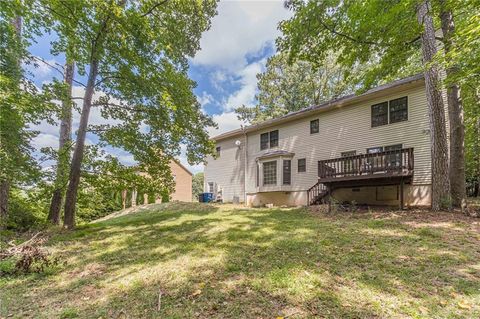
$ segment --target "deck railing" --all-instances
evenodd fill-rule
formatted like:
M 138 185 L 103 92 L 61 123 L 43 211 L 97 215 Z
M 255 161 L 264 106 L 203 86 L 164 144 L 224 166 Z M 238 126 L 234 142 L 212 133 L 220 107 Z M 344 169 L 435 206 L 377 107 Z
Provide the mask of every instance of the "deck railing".
M 413 148 L 406 148 L 402 149 L 385 151 L 375 153 L 356 155 L 318 161 L 318 175 L 319 179 L 345 178 L 371 175 L 375 174 L 380 175 L 405 175 L 412 174 L 414 169 L 414 163 Z

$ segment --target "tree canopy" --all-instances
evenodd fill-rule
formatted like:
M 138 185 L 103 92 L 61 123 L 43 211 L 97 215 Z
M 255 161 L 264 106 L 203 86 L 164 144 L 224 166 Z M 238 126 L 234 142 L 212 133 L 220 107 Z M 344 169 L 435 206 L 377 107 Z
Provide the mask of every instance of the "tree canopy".
M 268 59 L 265 72 L 261 73 L 257 75 L 258 83 L 257 105 L 254 107 L 241 106 L 235 110 L 241 119 L 252 123 L 256 123 L 269 119 L 278 117 L 290 112 L 299 110 L 313 105 L 317 105 L 338 96 L 353 92 L 354 85 L 350 82 L 346 80 L 345 73 L 346 70 L 336 63 L 336 56 L 332 53 L 326 57 L 326 63 L 320 66 L 316 66 L 309 62 L 300 60 L 290 64 L 287 54 L 279 53 Z

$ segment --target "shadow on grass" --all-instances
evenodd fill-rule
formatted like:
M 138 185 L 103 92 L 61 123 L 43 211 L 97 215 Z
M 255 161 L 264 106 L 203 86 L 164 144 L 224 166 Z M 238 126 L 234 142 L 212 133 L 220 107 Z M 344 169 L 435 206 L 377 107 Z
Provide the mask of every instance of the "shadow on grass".
M 65 255 L 74 261 L 59 275 L 62 279 L 60 284 L 53 285 L 41 278 L 30 284 L 39 284 L 38 292 L 48 296 L 35 311 L 57 305 L 52 311 L 57 314 L 64 310 L 65 306 L 58 307 L 59 303 L 69 304 L 76 309 L 79 317 L 114 317 L 123 312 L 132 317 L 154 318 L 213 317 L 221 318 L 256 317 L 269 318 L 278 316 L 303 317 L 365 318 L 403 316 L 421 316 L 426 308 L 429 316 L 466 315 L 465 311 L 440 306 L 439 300 L 452 299 L 452 293 L 465 297 L 477 298 L 480 288 L 479 275 L 473 266 L 478 262 L 479 253 L 465 237 L 471 236 L 460 227 L 444 229 L 417 228 L 394 218 L 379 219 L 319 216 L 313 216 L 304 210 L 226 209 L 220 206 L 183 204 L 176 206 L 161 205 L 146 211 L 83 227 L 74 233 L 59 236 L 52 241 L 63 246 Z M 80 302 L 68 300 L 72 294 L 86 299 Z M 161 291 L 161 309 L 157 310 L 158 296 Z M 474 307 L 472 314 L 478 314 L 478 308 Z M 453 242 L 445 238 L 456 238 Z

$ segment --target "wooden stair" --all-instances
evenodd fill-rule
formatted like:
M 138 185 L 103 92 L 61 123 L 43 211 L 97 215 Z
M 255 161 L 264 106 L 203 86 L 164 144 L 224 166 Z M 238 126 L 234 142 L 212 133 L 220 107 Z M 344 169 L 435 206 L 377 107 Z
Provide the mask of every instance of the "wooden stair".
M 310 205 L 314 205 L 325 204 L 326 203 L 325 199 L 328 194 L 328 190 L 324 183 L 320 183 L 322 182 L 318 182 L 310 188 L 307 192 L 307 202 L 310 207 Z

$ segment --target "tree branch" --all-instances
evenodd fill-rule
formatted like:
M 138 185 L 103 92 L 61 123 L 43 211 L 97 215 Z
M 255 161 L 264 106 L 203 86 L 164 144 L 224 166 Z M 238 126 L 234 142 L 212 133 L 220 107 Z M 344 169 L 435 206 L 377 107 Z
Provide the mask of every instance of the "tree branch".
M 349 35 L 338 31 L 333 27 L 328 26 L 325 22 L 320 19 L 319 20 L 320 24 L 327 30 L 331 32 L 332 33 L 345 38 L 353 42 L 369 45 L 377 45 L 378 43 L 371 41 L 364 41 L 357 38 L 357 39 Z
M 145 17 L 149 15 L 158 7 L 166 3 L 167 1 L 168 3 L 168 0 L 164 0 L 155 4 L 148 10 L 143 15 L 142 13 L 141 17 Z
M 48 66 L 60 73 L 62 76 L 63 77 L 65 76 L 64 71 L 59 69 L 58 67 L 53 65 L 42 58 L 35 56 L 32 55 L 31 58 L 38 61 L 43 63 Z M 78 81 L 74 79 L 72 81 L 77 84 L 82 85 L 80 86 L 86 87 L 86 85 L 81 82 Z M 63 70 L 63 66 L 59 66 L 62 68 Z

